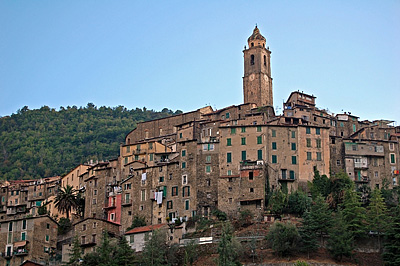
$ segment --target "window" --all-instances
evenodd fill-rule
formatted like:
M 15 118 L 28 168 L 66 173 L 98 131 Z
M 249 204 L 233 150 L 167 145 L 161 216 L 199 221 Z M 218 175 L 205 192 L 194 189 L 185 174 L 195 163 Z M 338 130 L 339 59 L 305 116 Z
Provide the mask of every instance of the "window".
M 50 229 L 50 224 L 48 222 L 46 225 L 46 229 Z
M 295 164 L 293 165 L 297 164 L 297 157 L 296 156 L 292 156 L 292 164 Z
M 266 55 L 264 55 L 263 59 L 264 57 L 264 65 L 265 67 L 267 63 L 266 62 Z
M 295 172 L 291 170 L 289 173 L 290 175 L 290 179 L 295 179 Z
M 124 184 L 124 190 L 128 190 L 131 189 L 131 183 L 127 183 L 129 184 Z
M 231 128 L 231 134 L 236 134 L 236 128 Z
M 231 176 L 232 174 L 232 170 L 228 170 L 227 173 L 228 176 Z
M 21 241 L 25 241 L 26 239 L 26 232 L 22 232 L 21 235 Z
M 393 153 L 391 153 L 390 156 L 390 162 L 391 164 L 395 164 L 396 162 L 395 158 L 395 154 Z
M 306 134 L 310 134 L 311 132 L 311 131 L 310 127 L 306 127 Z
M 249 192 L 252 193 L 254 193 L 254 188 L 249 188 Z
M 272 150 L 276 150 L 277 149 L 277 145 L 276 142 L 272 142 Z
M 177 196 L 178 194 L 178 186 L 174 186 L 173 188 L 172 186 L 172 190 L 171 195 L 173 196 Z
M 319 128 L 314 129 L 316 130 L 316 135 L 320 135 L 320 128 Z
M 232 146 L 231 138 L 227 138 L 227 146 Z
M 93 229 L 97 228 L 97 222 L 94 222 L 93 225 Z
M 291 143 L 291 150 L 296 150 L 296 143 Z
M 353 126 L 353 132 L 356 132 L 356 125 L 355 124 L 351 125 Z
M 241 127 L 241 132 L 244 133 L 246 132 L 246 127 Z
M 92 243 L 96 243 L 96 234 L 93 234 L 92 237 Z
M 134 243 L 134 235 L 130 235 L 129 237 L 129 241 L 130 243 Z
M 95 205 L 97 204 L 97 200 L 95 198 L 92 200 L 92 204 Z
M 172 209 L 173 207 L 173 202 L 171 201 L 167 201 L 167 209 Z
M 22 223 L 22 228 L 24 231 L 27 227 L 26 220 L 23 220 Z
M 340 122 L 340 127 L 344 127 L 344 123 L 342 122 Z
M 254 55 L 251 55 L 251 56 L 250 60 L 251 58 L 250 63 L 252 65 L 254 65 Z
M 375 178 L 378 178 L 379 176 L 378 171 L 375 171 L 374 176 L 375 174 Z
M 141 201 L 145 201 L 146 199 L 146 191 L 145 190 L 141 190 Z
M 228 111 L 225 115 L 225 116 L 227 119 L 230 118 L 230 113 Z
M 49 242 L 50 237 L 48 236 L 50 235 L 45 235 L 45 241 L 48 242 Z
M 189 210 L 189 200 L 185 200 L 185 210 Z
M 321 152 L 316 152 L 317 157 L 317 161 L 321 161 L 322 160 L 321 156 Z
M 182 183 L 183 185 L 187 184 L 188 180 L 187 179 L 187 175 L 182 175 Z
M 312 153 L 311 152 L 307 152 L 307 160 L 312 160 Z
M 246 139 L 247 138 L 243 137 L 241 139 L 241 145 L 246 145 Z
M 206 162 L 209 163 L 211 162 L 211 157 L 212 156 L 208 155 L 206 157 Z
M 210 173 L 211 171 L 211 166 L 210 165 L 206 165 L 205 169 L 206 173 Z
M 261 132 L 262 131 L 262 127 L 261 126 L 257 126 L 257 132 Z
M 277 155 L 272 155 L 272 163 L 275 163 L 273 164 L 277 163 Z
M 126 148 L 126 152 L 129 153 L 130 151 L 130 146 L 127 146 Z
M 185 169 L 186 167 L 186 162 L 182 162 L 182 169 Z
M 114 221 L 115 217 L 115 213 L 111 213 L 110 216 L 110 221 Z
M 95 195 L 97 195 L 97 190 L 94 190 L 93 193 Z
M 182 157 L 185 157 L 186 155 L 186 150 L 182 150 L 181 155 L 182 153 Z
M 257 160 L 262 160 L 263 158 L 262 154 L 262 150 L 258 150 L 257 153 Z
M 128 157 L 125 157 L 124 159 L 124 163 L 127 164 L 128 162 Z
M 262 144 L 262 136 L 257 136 L 257 144 Z
M 339 160 L 337 160 L 337 166 L 340 166 L 341 165 L 341 161 Z
M 182 138 L 183 137 L 182 133 L 179 133 L 179 138 Z
M 273 136 L 271 137 L 276 137 L 276 130 L 272 130 L 271 135 Z
M 190 187 L 188 186 L 186 186 L 182 188 L 182 195 L 183 197 L 187 197 L 190 196 Z
M 246 155 L 246 151 L 242 151 L 241 153 L 241 157 L 242 161 L 245 161 L 247 157 Z
M 291 131 L 291 138 L 295 138 L 296 132 L 295 131 Z
M 232 153 L 228 152 L 227 155 L 227 163 L 231 163 L 232 161 Z
M 316 146 L 317 148 L 321 148 L 321 139 L 316 139 Z
M 285 169 L 281 169 L 281 177 L 282 179 L 286 179 L 287 177 L 287 170 Z
M 85 242 L 86 238 L 87 237 L 83 236 L 81 238 L 81 244 L 85 244 L 86 242 L 86 240 Z
M 160 184 L 162 182 L 164 182 L 164 176 L 160 176 L 159 179 Z
M 389 150 L 393 151 L 394 149 L 394 144 L 393 143 L 389 143 Z
M 307 147 L 311 147 L 311 140 L 312 139 L 308 138 L 306 140 L 306 145 Z

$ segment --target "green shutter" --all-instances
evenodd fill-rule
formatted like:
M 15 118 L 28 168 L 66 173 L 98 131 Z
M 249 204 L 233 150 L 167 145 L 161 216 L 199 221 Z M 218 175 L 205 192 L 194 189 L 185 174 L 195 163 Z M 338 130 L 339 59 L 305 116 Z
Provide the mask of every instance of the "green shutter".
M 227 138 L 227 146 L 231 146 L 232 145 L 231 140 L 231 138 Z
M 272 149 L 275 150 L 277 149 L 277 145 L 276 142 L 272 142 Z
M 232 154 L 231 153 L 227 153 L 227 163 L 231 163 L 232 161 Z
M 296 164 L 297 163 L 297 159 L 296 156 L 292 156 L 292 164 Z
M 163 189 L 163 197 L 165 198 L 167 195 L 167 186 L 164 186 Z
M 262 156 L 262 150 L 258 150 L 257 152 L 257 156 L 258 160 L 262 160 L 263 159 Z
M 242 151 L 241 153 L 242 161 L 245 161 L 247 156 L 246 155 L 246 151 Z
M 296 143 L 291 143 L 291 150 L 296 150 Z
M 262 136 L 257 136 L 257 144 L 262 144 Z
M 277 163 L 277 155 L 272 155 L 272 163 L 275 163 L 273 164 Z

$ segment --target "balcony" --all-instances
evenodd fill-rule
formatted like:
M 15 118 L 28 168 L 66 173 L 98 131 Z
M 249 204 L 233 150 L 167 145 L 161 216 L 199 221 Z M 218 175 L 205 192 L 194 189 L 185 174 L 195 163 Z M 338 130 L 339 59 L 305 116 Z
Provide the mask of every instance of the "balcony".
M 17 256 L 24 256 L 28 255 L 28 250 L 24 248 L 23 249 L 19 249 L 14 252 L 14 255 Z
M 262 169 L 264 161 L 260 160 L 258 161 L 241 161 L 240 164 L 240 170 L 251 170 Z
M 110 203 L 107 203 L 104 207 L 104 209 L 111 209 L 116 208 L 116 203 L 114 202 Z
M 3 212 L 7 212 L 7 206 L 3 205 L 1 206 L 0 207 L 0 213 Z
M 278 181 L 287 182 L 294 182 L 296 179 L 293 177 L 294 178 L 280 177 L 279 176 Z
M 81 247 L 89 247 L 97 245 L 95 244 L 97 243 L 92 241 L 87 243 L 85 242 L 86 243 L 81 243 Z
M 122 206 L 131 206 L 132 204 L 132 200 L 130 199 L 126 199 L 122 202 Z
M 11 207 L 12 208 L 7 208 L 7 215 L 12 215 L 16 214 L 16 209 Z
M 12 258 L 13 254 L 12 252 L 5 252 L 3 255 L 5 259 L 9 259 Z
M 355 183 L 367 183 L 369 182 L 369 178 L 365 176 L 360 176 L 362 177 L 356 177 L 354 180 Z

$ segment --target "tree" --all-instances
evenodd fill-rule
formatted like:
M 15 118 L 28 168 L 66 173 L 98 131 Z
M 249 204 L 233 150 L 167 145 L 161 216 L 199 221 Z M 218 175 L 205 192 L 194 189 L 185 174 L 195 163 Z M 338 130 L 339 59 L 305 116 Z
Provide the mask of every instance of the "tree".
M 388 229 L 385 236 L 385 241 L 383 255 L 383 259 L 386 265 L 391 266 L 400 265 L 400 205 L 392 208 L 390 214 L 391 212 Z
M 283 193 L 281 189 L 273 191 L 271 197 L 269 198 L 268 207 L 272 213 L 280 216 L 283 212 L 287 205 L 287 194 Z
M 354 190 L 354 182 L 350 179 L 346 173 L 342 172 L 341 172 L 330 178 L 329 194 L 327 197 L 327 201 L 329 204 L 331 208 L 336 210 L 339 205 L 343 202 L 344 196 L 346 190 Z
M 72 247 L 70 254 L 69 253 L 70 257 L 68 264 L 69 265 L 75 266 L 80 265 L 80 261 L 82 253 L 82 251 L 80 245 L 79 240 L 77 235 L 75 235 L 73 240 Z
M 126 266 L 131 265 L 135 262 L 135 257 L 134 252 L 129 245 L 125 237 L 126 236 L 121 236 L 118 241 L 118 244 L 115 255 L 115 261 L 116 265 L 122 266 Z
M 197 258 L 198 254 L 197 250 L 198 246 L 195 242 L 196 241 L 192 240 L 185 246 L 184 253 L 184 265 L 187 266 L 192 266 L 194 262 Z
M 166 232 L 158 230 L 154 230 L 156 231 L 152 231 L 152 234 L 150 238 L 146 243 L 141 256 L 140 261 L 140 265 L 152 266 L 165 265 L 167 264 L 166 255 L 168 248 L 166 244 Z
M 360 198 L 357 193 L 353 190 L 346 190 L 343 203 L 341 206 L 343 210 L 343 218 L 347 225 L 347 230 L 352 234 L 353 238 L 361 238 L 365 236 L 366 230 L 366 212 L 365 208 L 361 206 Z
M 307 253 L 309 259 L 310 256 L 310 252 L 317 250 L 319 245 L 318 244 L 317 239 L 316 230 L 318 226 L 313 218 L 313 217 L 309 211 L 306 211 L 303 216 L 303 219 L 302 224 L 299 231 L 302 245 L 301 246 L 302 251 L 308 252 Z
M 289 195 L 288 200 L 288 212 L 294 214 L 302 216 L 305 211 L 310 209 L 312 200 L 303 192 L 301 190 L 297 190 Z
M 61 235 L 62 235 L 68 232 L 72 227 L 71 221 L 69 219 L 62 217 L 61 217 L 58 223 L 59 224 L 58 229 L 58 234 Z
M 133 218 L 131 226 L 127 228 L 127 231 L 131 230 L 138 227 L 145 226 L 146 226 L 146 222 L 145 217 L 137 216 L 137 215 Z
M 240 244 L 236 239 L 233 234 L 233 230 L 232 226 L 229 221 L 223 224 L 221 237 L 219 241 L 218 250 L 219 257 L 218 260 L 218 266 L 232 266 L 240 264 L 238 260 L 239 256 L 239 252 L 241 248 Z
M 268 234 L 267 239 L 275 253 L 281 256 L 287 255 L 291 253 L 296 247 L 296 245 L 299 239 L 299 235 L 297 229 L 294 225 L 290 223 L 286 224 L 277 222 L 271 226 Z
M 329 230 L 332 225 L 332 213 L 329 209 L 328 205 L 321 196 L 317 196 L 317 197 L 311 208 L 310 215 L 315 227 L 315 233 L 320 236 L 321 243 L 322 241 L 323 243 L 323 236 L 328 233 Z
M 98 247 L 96 251 L 98 255 L 99 261 L 98 265 L 103 266 L 113 266 L 113 265 L 117 266 L 118 264 L 117 265 L 115 261 L 116 255 L 115 257 L 116 249 L 115 245 L 112 245 L 110 241 L 109 234 L 107 230 L 106 230 L 104 231 L 103 231 L 101 243 L 99 247 Z
M 370 202 L 367 208 L 366 220 L 368 224 L 368 230 L 377 234 L 378 238 L 378 243 L 380 249 L 381 247 L 381 236 L 387 229 L 388 223 L 389 223 L 388 219 L 389 217 L 387 212 L 387 208 L 381 193 L 380 189 L 376 189 L 372 192 Z
M 60 189 L 58 191 L 55 201 L 55 207 L 62 213 L 66 213 L 67 219 L 69 219 L 69 215 L 72 209 L 76 210 L 77 206 L 76 193 L 75 189 L 72 186 L 68 185 L 67 186 Z
M 336 214 L 334 218 L 334 224 L 330 230 L 329 233 L 328 245 L 327 246 L 328 250 L 335 259 L 342 261 L 343 256 L 349 257 L 352 255 L 353 247 L 353 237 L 352 232 L 348 231 L 348 227 L 344 219 L 341 211 L 339 210 Z
M 329 192 L 330 182 L 329 178 L 325 175 L 321 176 L 318 170 L 314 170 L 314 178 L 312 182 L 308 182 L 308 186 L 312 195 L 313 200 L 314 199 L 319 195 L 325 198 L 328 196 Z

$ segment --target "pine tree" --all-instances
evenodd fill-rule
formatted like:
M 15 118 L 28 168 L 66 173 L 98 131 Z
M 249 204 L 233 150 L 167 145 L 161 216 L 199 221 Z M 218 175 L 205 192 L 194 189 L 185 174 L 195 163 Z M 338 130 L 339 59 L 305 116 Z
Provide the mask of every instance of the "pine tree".
M 308 255 L 308 259 L 310 256 L 310 252 L 317 250 L 319 245 L 318 246 L 316 231 L 317 225 L 315 221 L 314 222 L 313 217 L 309 211 L 305 212 L 303 216 L 302 226 L 301 226 L 299 231 L 302 245 L 301 246 L 302 251 L 306 251 Z
M 267 239 L 275 253 L 276 253 L 280 256 L 283 256 L 289 254 L 294 250 L 299 239 L 299 235 L 297 229 L 294 225 L 289 223 L 287 224 L 276 222 L 271 227 L 267 236 Z
M 329 230 L 332 225 L 332 213 L 329 209 L 328 205 L 324 200 L 322 196 L 317 196 L 317 197 L 313 205 L 312 205 L 310 213 L 311 219 L 314 223 L 315 229 L 315 233 L 320 236 L 320 239 L 322 243 L 323 241 L 323 236 L 328 233 Z
M 223 224 L 221 237 L 219 241 L 218 250 L 219 257 L 218 260 L 218 266 L 233 266 L 238 264 L 238 253 L 240 249 L 240 243 L 236 241 L 235 236 L 234 238 L 232 226 L 230 222 L 226 222 Z
M 384 250 L 383 254 L 383 258 L 385 262 L 385 265 L 391 266 L 395 266 L 400 265 L 400 205 L 392 208 L 390 221 L 387 232 L 385 238 Z
M 96 252 L 98 253 L 99 257 L 99 265 L 102 266 L 111 266 L 115 265 L 117 266 L 119 264 L 116 264 L 114 258 L 115 260 L 116 247 L 112 245 L 111 245 L 108 233 L 105 229 L 102 236 L 102 240 L 100 245 L 97 249 Z
M 146 243 L 142 253 L 141 259 L 141 263 L 140 265 L 152 266 L 165 265 L 166 263 L 166 255 L 168 247 L 167 248 L 166 241 L 166 233 L 162 231 L 158 230 L 154 230 L 150 238 Z
M 343 204 L 341 204 L 343 211 L 343 218 L 347 224 L 347 228 L 354 238 L 360 238 L 365 237 L 366 229 L 366 212 L 365 208 L 361 206 L 360 198 L 357 193 L 353 190 L 348 189 L 350 190 L 346 190 Z
M 367 213 L 366 220 L 368 223 L 368 230 L 369 230 L 377 234 L 378 238 L 378 244 L 381 249 L 381 235 L 386 231 L 388 224 L 388 217 L 387 208 L 381 193 L 380 189 L 376 189 L 372 192 L 369 206 L 367 208 Z
M 124 266 L 132 265 L 135 261 L 134 251 L 131 249 L 124 235 L 119 240 L 115 255 L 115 262 L 117 265 Z
M 329 234 L 328 244 L 327 246 L 328 250 L 335 259 L 339 259 L 339 261 L 342 261 L 343 256 L 349 257 L 352 255 L 353 247 L 353 237 L 352 232 L 348 231 L 348 227 L 344 219 L 342 212 L 340 210 L 335 214 L 334 221 L 334 226 L 330 229 Z
M 81 254 L 82 256 L 82 251 L 80 245 L 79 240 L 77 235 L 76 234 L 73 240 L 72 247 L 70 254 L 69 253 L 70 257 L 68 264 L 69 265 L 76 266 L 80 264 Z

